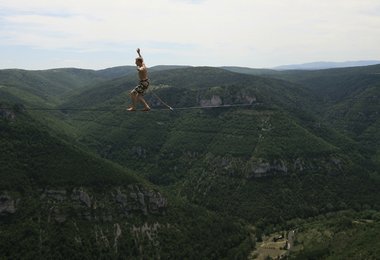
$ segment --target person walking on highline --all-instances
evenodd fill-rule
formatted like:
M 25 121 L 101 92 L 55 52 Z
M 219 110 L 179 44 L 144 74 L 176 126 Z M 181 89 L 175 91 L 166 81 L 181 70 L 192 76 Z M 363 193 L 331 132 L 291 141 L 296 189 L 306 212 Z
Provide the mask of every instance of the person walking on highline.
M 136 86 L 129 94 L 131 98 L 132 103 L 127 110 L 130 111 L 136 111 L 137 100 L 138 101 L 140 101 L 144 106 L 143 112 L 144 111 L 150 111 L 151 108 L 149 106 L 143 97 L 146 90 L 148 89 L 149 85 L 148 75 L 147 68 L 144 62 L 143 58 L 140 53 L 140 49 L 139 48 L 136 50 L 139 56 L 139 57 L 136 58 L 135 63 L 137 67 L 138 75 L 140 80 L 139 85 Z

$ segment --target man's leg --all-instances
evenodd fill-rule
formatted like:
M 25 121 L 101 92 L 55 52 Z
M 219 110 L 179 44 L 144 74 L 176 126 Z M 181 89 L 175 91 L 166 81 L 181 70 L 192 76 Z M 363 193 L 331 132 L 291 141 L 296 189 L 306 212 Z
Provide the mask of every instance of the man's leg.
M 149 111 L 150 109 L 149 105 L 148 105 L 143 96 L 144 95 L 138 95 L 138 97 L 139 101 L 143 104 L 145 108 L 144 107 L 144 111 Z
M 127 110 L 130 111 L 134 111 L 136 110 L 136 106 L 137 92 L 133 90 L 129 93 L 131 99 L 132 105 L 131 104 Z

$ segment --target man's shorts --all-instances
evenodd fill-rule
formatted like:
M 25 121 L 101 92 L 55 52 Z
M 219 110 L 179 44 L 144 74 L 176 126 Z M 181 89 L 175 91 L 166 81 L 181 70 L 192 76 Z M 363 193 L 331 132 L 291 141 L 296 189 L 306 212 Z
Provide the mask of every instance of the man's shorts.
M 144 95 L 145 91 L 148 89 L 149 85 L 149 81 L 148 79 L 146 80 L 141 80 L 139 84 L 139 85 L 136 86 L 132 91 L 132 92 L 136 92 L 140 95 Z

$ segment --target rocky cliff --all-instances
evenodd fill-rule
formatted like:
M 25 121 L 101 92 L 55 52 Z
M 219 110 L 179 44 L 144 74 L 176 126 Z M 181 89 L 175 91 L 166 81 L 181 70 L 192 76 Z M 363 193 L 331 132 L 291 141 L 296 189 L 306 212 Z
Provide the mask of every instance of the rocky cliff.
M 158 232 L 171 226 L 165 222 L 159 222 L 157 218 L 149 216 L 164 216 L 168 206 L 167 199 L 157 190 L 147 188 L 138 184 L 132 184 L 125 187 L 116 187 L 104 192 L 99 192 L 88 187 L 62 188 L 46 188 L 22 195 L 18 192 L 2 191 L 0 197 L 0 218 L 2 222 L 16 223 L 26 217 L 31 219 L 26 222 L 33 223 L 34 228 L 30 227 L 33 232 L 38 232 L 40 241 L 38 250 L 42 251 L 48 246 L 42 242 L 54 240 L 52 236 L 62 236 L 66 239 L 71 239 L 76 248 L 87 248 L 91 240 L 99 249 L 117 256 L 121 244 L 132 243 L 129 247 L 137 250 L 139 255 L 144 255 L 153 248 L 159 248 Z M 61 234 L 56 233 L 57 229 L 61 230 Z M 6 228 L 12 228 L 10 223 Z

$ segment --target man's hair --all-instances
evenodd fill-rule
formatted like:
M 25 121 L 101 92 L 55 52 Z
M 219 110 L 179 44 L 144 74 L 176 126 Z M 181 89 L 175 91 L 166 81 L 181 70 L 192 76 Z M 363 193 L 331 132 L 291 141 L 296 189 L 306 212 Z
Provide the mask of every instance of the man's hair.
M 138 57 L 137 56 L 136 61 L 143 61 L 143 58 L 142 57 Z

